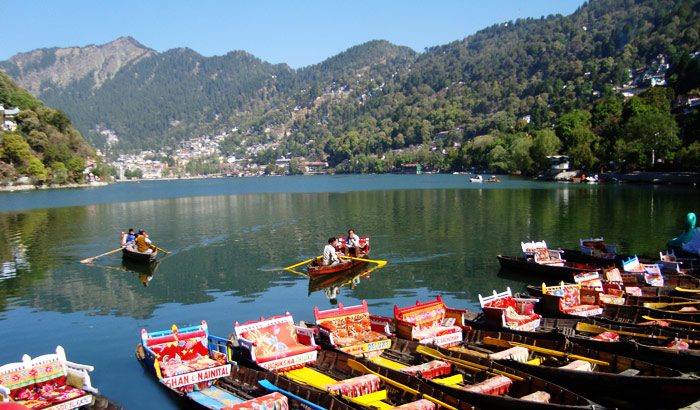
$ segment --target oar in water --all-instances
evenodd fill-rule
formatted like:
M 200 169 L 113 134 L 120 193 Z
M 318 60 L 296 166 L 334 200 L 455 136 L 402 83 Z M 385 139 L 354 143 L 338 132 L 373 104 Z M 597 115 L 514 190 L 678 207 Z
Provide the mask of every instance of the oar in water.
M 570 358 L 576 360 L 581 360 L 600 365 L 606 366 L 610 363 L 601 360 L 593 359 L 587 357 L 568 353 L 532 345 L 489 337 L 485 337 L 483 340 L 484 343 L 490 345 L 504 347 L 512 347 L 517 346 L 526 348 L 545 355 Z
M 116 249 L 99 255 L 81 260 L 80 263 L 89 263 L 96 259 L 119 251 L 123 249 L 121 247 Z
M 684 321 L 685 320 L 667 319 L 655 318 L 648 316 L 642 316 L 643 318 L 647 320 L 660 321 L 664 321 L 672 323 L 682 324 L 687 325 L 693 327 L 700 327 L 700 322 Z
M 489 375 L 495 376 L 499 375 L 507 377 L 513 380 L 520 381 L 525 380 L 522 377 L 498 370 L 489 368 L 489 367 L 446 355 L 434 349 L 420 345 L 415 349 L 419 353 L 436 358 L 445 360 L 461 366 L 469 368 L 473 370 L 485 371 Z
M 347 363 L 348 363 L 349 367 L 357 371 L 367 374 L 367 373 L 376 375 L 377 376 L 386 383 L 391 385 L 397 388 L 411 393 L 417 395 L 434 403 L 441 407 L 451 410 L 456 410 L 458 409 L 437 399 L 425 394 L 423 394 L 418 391 L 393 380 L 373 371 L 360 363 L 350 358 Z
M 290 398 L 298 401 L 311 408 L 315 410 L 328 410 L 323 407 L 316 404 L 308 401 L 292 393 L 278 387 L 273 384 L 267 380 L 259 380 L 258 384 L 264 388 L 271 391 L 280 393 Z
M 381 264 L 379 265 L 384 265 L 388 262 L 387 261 L 377 260 L 372 260 L 354 257 L 347 256 L 343 255 L 338 255 L 342 258 L 352 259 L 355 260 L 367 262 Z
M 156 249 L 164 253 L 164 254 L 168 254 L 168 252 L 163 249 L 156 246 L 154 246 Z

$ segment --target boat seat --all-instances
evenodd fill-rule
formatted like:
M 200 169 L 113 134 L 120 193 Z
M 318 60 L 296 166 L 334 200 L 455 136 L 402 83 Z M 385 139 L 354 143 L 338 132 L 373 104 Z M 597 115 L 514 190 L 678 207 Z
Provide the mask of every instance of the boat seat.
M 530 259 L 537 263 L 555 266 L 564 266 L 565 260 L 561 258 L 561 250 L 557 250 L 549 249 L 545 241 L 533 242 L 521 242 L 521 247 L 525 258 Z
M 283 316 L 278 316 L 267 319 L 262 318 L 258 321 L 251 321 L 243 324 L 235 323 L 234 330 L 241 349 L 247 353 L 252 361 L 258 365 L 269 370 L 284 371 L 300 367 L 316 361 L 318 347 L 315 344 L 313 336 L 315 329 L 296 326 L 291 315 L 288 313 Z
M 512 384 L 512 380 L 507 377 L 499 375 L 488 379 L 484 381 L 477 384 L 465 386 L 463 389 L 472 392 L 494 395 L 502 395 L 508 393 L 509 389 Z
M 603 308 L 596 304 L 587 304 L 581 301 L 581 288 L 580 284 L 566 284 L 562 281 L 560 285 L 548 286 L 544 283 L 542 285 L 542 291 L 543 295 L 550 295 L 558 298 L 559 310 L 563 313 L 585 317 L 599 315 L 603 313 Z
M 415 306 L 400 308 L 394 305 L 394 319 L 397 335 L 403 338 L 416 341 L 423 344 L 434 344 L 446 347 L 456 345 L 462 341 L 462 323 L 467 311 L 458 309 L 447 308 L 438 294 L 436 301 L 424 303 L 417 301 Z
M 314 316 L 322 338 L 341 351 L 355 355 L 361 355 L 367 357 L 379 356 L 383 350 L 391 346 L 391 333 L 389 327 L 390 319 L 369 314 L 367 304 L 364 299 L 361 305 L 346 307 L 339 303 L 338 308 L 321 311 L 315 306 L 314 311 Z
M 479 294 L 480 303 L 487 325 L 498 328 L 503 327 L 518 330 L 531 331 L 540 326 L 541 317 L 539 314 L 534 313 L 534 306 L 538 299 L 526 298 L 514 298 L 509 286 L 505 292 L 498 293 L 494 290 L 493 294 L 485 297 Z
M 400 372 L 412 375 L 420 376 L 426 379 L 431 379 L 449 374 L 451 370 L 451 364 L 440 360 L 434 360 L 429 362 L 417 365 L 400 368 Z
M 369 374 L 328 384 L 321 386 L 331 392 L 332 392 L 352 398 L 367 395 L 373 393 L 378 392 L 382 380 L 377 375 Z
M 0 402 L 12 401 L 30 409 L 58 408 L 65 409 L 71 409 L 93 404 L 95 398 L 90 392 L 98 392 L 92 386 L 88 372 L 93 370 L 92 366 L 82 365 L 67 361 L 62 347 L 58 346 L 55 353 L 43 355 L 33 359 L 25 354 L 22 358 L 22 362 L 12 363 L 0 366 Z
M 436 410 L 436 404 L 426 399 L 422 399 L 408 403 L 395 407 L 396 409 L 411 410 Z

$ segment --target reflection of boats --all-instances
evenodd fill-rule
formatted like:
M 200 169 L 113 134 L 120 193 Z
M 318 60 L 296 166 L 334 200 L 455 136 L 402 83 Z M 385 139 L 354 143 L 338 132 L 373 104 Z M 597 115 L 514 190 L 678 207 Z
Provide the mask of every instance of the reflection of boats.
M 331 288 L 338 288 L 343 286 L 350 285 L 353 287 L 359 282 L 359 278 L 367 275 L 372 271 L 379 267 L 379 265 L 369 269 L 365 264 L 361 266 L 356 266 L 347 270 L 333 274 L 324 275 L 322 276 L 310 277 L 309 284 L 309 294 L 321 290 Z
M 138 273 L 139 280 L 143 282 L 144 286 L 149 286 L 152 279 L 161 261 L 156 261 L 155 263 L 151 263 L 147 264 L 134 262 L 128 259 L 122 259 L 122 265 L 124 270 L 133 272 Z
M 470 178 L 470 182 L 473 183 L 480 183 L 484 182 L 483 179 L 484 178 L 480 175 L 476 175 L 475 177 Z
M 496 182 L 496 183 L 500 182 L 499 178 L 493 175 L 492 176 L 485 180 L 483 181 L 487 183 Z
M 122 248 L 123 253 L 123 257 L 132 261 L 145 264 L 153 262 L 156 258 L 158 252 L 157 248 L 150 253 L 143 253 L 132 250 L 127 247 Z

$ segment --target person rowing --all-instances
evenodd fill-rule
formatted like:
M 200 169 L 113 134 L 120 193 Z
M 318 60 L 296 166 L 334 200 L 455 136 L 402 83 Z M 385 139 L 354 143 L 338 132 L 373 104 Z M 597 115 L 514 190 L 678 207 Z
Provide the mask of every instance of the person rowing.
M 152 243 L 148 236 L 144 230 L 139 230 L 139 233 L 135 240 L 136 247 L 136 251 L 140 253 L 149 254 L 155 251 L 156 247 Z

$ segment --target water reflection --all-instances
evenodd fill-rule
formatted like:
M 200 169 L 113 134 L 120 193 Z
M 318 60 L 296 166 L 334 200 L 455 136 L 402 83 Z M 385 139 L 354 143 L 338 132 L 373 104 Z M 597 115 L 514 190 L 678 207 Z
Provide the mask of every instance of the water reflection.
M 375 272 L 385 266 L 384 264 L 367 263 L 363 263 L 345 271 L 313 278 L 309 278 L 308 293 L 310 295 L 314 292 L 322 290 L 325 296 L 329 301 L 331 305 L 337 305 L 338 301 L 337 299 L 341 288 L 347 285 L 350 290 L 354 291 L 361 282 L 362 277 L 367 281 L 371 280 L 370 273 Z M 294 272 L 306 276 L 306 274 L 299 272 Z
M 0 213 L 0 312 L 6 311 L 9 298 L 34 309 L 61 312 L 88 312 L 92 315 L 123 315 L 138 318 L 149 318 L 157 307 L 167 304 L 193 305 L 213 302 L 216 291 L 251 302 L 263 299 L 275 288 L 292 288 L 302 279 L 294 273 L 268 270 L 316 256 L 328 240 L 323 232 L 344 232 L 349 225 L 372 237 L 373 255 L 390 263 L 372 280 L 372 286 L 356 286 L 350 297 L 378 302 L 427 291 L 466 300 L 477 300 L 477 294 L 511 286 L 515 292 L 518 287 L 510 276 L 498 275 L 497 253 L 519 254 L 521 241 L 544 239 L 554 247 L 576 247 L 579 238 L 603 236 L 621 245 L 621 251 L 653 254 L 678 232 L 677 222 L 699 202 L 698 190 L 628 186 L 561 186 L 543 184 L 525 189 L 458 189 L 454 188 L 311 193 L 272 193 L 187 197 Z M 121 231 L 129 227 L 146 229 L 156 245 L 169 251 L 152 272 L 141 271 L 144 267 L 123 265 L 118 254 L 101 257 L 94 266 L 79 265 L 77 261 L 115 247 Z M 329 286 L 320 287 L 327 290 L 332 304 L 343 293 Z M 309 283 L 310 294 L 316 291 L 316 285 Z

